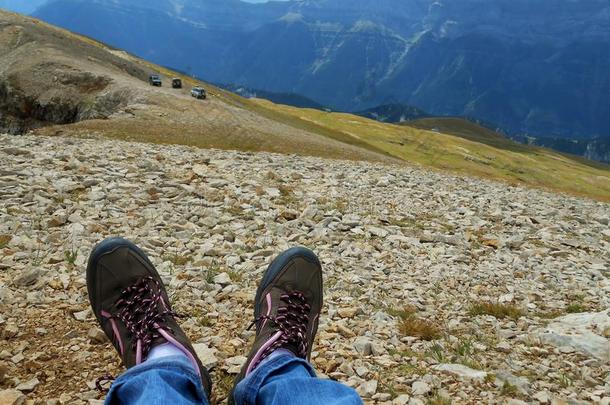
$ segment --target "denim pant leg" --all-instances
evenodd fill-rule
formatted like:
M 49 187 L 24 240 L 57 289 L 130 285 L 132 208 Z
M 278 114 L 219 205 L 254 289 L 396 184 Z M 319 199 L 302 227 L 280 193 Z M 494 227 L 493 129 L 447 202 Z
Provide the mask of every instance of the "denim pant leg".
M 105 401 L 105 405 L 117 405 L 121 404 L 138 405 L 162 405 L 166 404 L 179 405 L 209 405 L 203 389 L 200 377 L 194 372 L 191 364 L 185 356 L 169 356 L 154 360 L 150 360 L 132 368 L 123 374 L 113 383 Z
M 264 405 L 294 404 L 303 405 L 317 404 L 334 405 L 350 405 L 363 404 L 355 390 L 336 381 L 316 378 L 316 374 L 310 364 L 304 360 L 287 354 L 283 354 L 275 357 L 269 358 L 262 363 L 247 377 L 238 384 L 234 394 L 237 405 L 253 405 L 257 404 Z

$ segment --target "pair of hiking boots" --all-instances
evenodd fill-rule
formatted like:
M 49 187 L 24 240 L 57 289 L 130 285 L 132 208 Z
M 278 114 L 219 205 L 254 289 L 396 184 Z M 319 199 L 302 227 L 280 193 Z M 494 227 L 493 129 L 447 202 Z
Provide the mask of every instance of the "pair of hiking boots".
M 209 399 L 212 385 L 209 373 L 198 358 L 189 340 L 176 321 L 178 315 L 172 310 L 166 290 L 156 269 L 143 251 L 130 241 L 120 238 L 111 238 L 103 241 L 94 248 L 90 256 L 87 269 L 87 287 L 93 312 L 105 333 L 119 353 L 126 368 L 130 368 L 144 362 L 153 347 L 170 342 L 189 358 L 198 374 Z M 295 356 L 309 360 L 322 306 L 322 272 L 320 262 L 314 253 L 302 247 L 286 250 L 270 264 L 261 281 L 255 297 L 254 320 L 256 327 L 256 337 L 246 362 L 236 379 L 228 403 L 234 403 L 233 394 L 235 387 L 275 350 L 281 348 L 291 351 Z

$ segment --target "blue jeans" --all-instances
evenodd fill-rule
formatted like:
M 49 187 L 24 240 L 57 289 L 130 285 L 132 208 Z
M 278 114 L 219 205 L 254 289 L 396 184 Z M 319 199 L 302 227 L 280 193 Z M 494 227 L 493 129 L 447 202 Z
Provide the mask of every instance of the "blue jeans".
M 316 378 L 315 372 L 306 361 L 287 354 L 281 354 L 265 360 L 246 378 L 239 383 L 235 391 L 236 404 L 297 404 L 302 405 L 317 404 L 340 405 L 363 404 L 355 390 L 335 381 Z M 132 404 L 153 405 L 170 404 L 175 405 L 208 404 L 200 379 L 194 372 L 190 363 L 185 357 L 177 356 L 147 361 L 130 369 L 115 381 L 105 401 L 105 405 Z

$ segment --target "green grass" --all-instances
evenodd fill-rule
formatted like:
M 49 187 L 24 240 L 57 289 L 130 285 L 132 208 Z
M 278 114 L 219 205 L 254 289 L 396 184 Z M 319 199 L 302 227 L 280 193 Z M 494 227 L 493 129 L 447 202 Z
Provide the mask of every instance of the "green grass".
M 227 273 L 229 276 L 232 282 L 237 283 L 239 283 L 243 281 L 243 272 L 236 271 L 234 270 L 228 270 Z
M 451 399 L 442 397 L 440 395 L 436 395 L 432 397 L 427 399 L 425 403 L 427 405 L 451 405 L 452 403 Z
M 221 273 L 221 270 L 219 265 L 214 261 L 207 269 L 205 275 L 206 273 L 206 282 L 209 284 L 213 284 L 213 280 L 215 276 Z
M 518 307 L 512 304 L 497 303 L 491 302 L 479 302 L 471 304 L 469 311 L 469 315 L 474 316 L 486 315 L 490 315 L 495 317 L 499 319 L 509 318 L 513 319 L 517 319 L 523 315 L 523 311 Z
M 67 263 L 71 265 L 74 265 L 76 261 L 78 256 L 78 252 L 75 250 L 64 251 L 64 256 Z
M 587 308 L 583 305 L 580 303 L 570 303 L 566 308 L 566 312 L 569 313 L 580 313 L 587 312 Z

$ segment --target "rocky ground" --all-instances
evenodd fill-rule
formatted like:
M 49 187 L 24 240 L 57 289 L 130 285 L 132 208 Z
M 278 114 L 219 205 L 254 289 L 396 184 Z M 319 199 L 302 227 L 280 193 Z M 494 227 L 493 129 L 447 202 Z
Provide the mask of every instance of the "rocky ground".
M 87 139 L 2 136 L 0 143 L 0 404 L 26 403 L 59 404 L 96 404 L 102 396 L 93 385 L 99 375 L 121 373 L 117 355 L 96 326 L 88 305 L 84 274 L 87 256 L 94 244 L 109 235 L 123 235 L 143 246 L 167 283 L 176 311 L 189 315 L 181 322 L 212 371 L 216 402 L 223 402 L 253 333 L 245 330 L 251 320 L 252 300 L 258 279 L 273 256 L 291 245 L 305 245 L 318 252 L 325 270 L 325 307 L 312 361 L 321 374 L 355 387 L 366 402 L 395 404 L 520 403 L 610 403 L 610 208 L 607 204 L 474 179 L 453 177 L 416 168 L 259 153 L 254 154 Z

